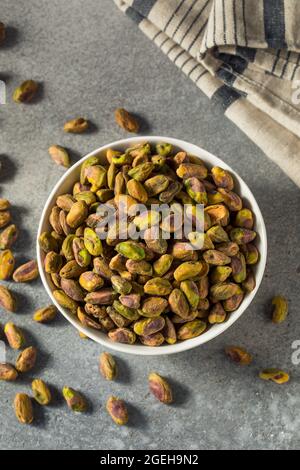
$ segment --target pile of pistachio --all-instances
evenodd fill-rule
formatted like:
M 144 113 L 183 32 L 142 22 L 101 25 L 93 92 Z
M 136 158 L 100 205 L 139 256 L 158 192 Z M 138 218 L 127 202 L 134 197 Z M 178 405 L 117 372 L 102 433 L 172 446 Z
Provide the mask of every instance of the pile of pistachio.
M 208 169 L 203 162 L 183 151 L 175 151 L 169 143 L 161 143 L 153 147 L 147 142 L 121 152 L 110 149 L 106 153 L 107 164 L 103 165 L 97 155 L 89 158 L 82 164 L 80 181 L 76 182 L 70 193 L 59 196 L 49 218 L 52 231 L 43 233 L 40 238 L 40 245 L 45 254 L 44 266 L 53 283 L 53 295 L 59 304 L 76 315 L 83 325 L 106 332 L 112 341 L 133 344 L 138 340 L 145 346 L 158 346 L 166 343 L 171 344 L 199 336 L 212 325 L 226 321 L 229 315 L 239 307 L 245 295 L 255 289 L 255 280 L 251 267 L 259 261 L 259 254 L 255 245 L 254 216 L 250 208 L 244 207 L 242 199 L 234 190 L 234 180 L 228 171 L 218 167 Z M 141 232 L 142 239 L 135 240 L 121 240 L 111 235 L 115 227 L 107 227 L 106 237 L 103 241 L 102 216 L 97 213 L 98 206 L 104 203 L 111 205 L 118 211 L 121 203 L 131 207 L 142 202 L 148 210 L 130 220 Z M 152 238 L 149 226 L 158 215 L 151 210 L 151 204 L 167 204 L 184 210 L 188 207 L 193 229 L 197 217 L 201 217 L 197 204 L 204 204 L 204 236 L 199 232 L 191 231 L 186 238 L 175 239 L 178 228 L 171 220 L 159 220 L 160 232 L 156 238 Z M 165 239 L 161 234 L 168 230 L 170 239 Z

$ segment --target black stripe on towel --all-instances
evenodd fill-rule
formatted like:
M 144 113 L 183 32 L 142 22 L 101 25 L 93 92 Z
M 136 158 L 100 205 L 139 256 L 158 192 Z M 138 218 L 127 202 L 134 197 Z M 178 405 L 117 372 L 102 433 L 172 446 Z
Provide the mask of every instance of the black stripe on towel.
M 243 74 L 248 65 L 248 61 L 241 57 L 227 54 L 218 54 L 218 58 L 222 60 L 223 64 L 221 68 L 217 71 L 217 76 L 229 86 L 232 87 L 238 75 Z
M 157 1 L 158 0 L 134 0 L 133 5 L 132 3 L 132 8 L 136 10 L 142 15 L 145 17 L 147 17 L 153 7 Z
M 236 101 L 240 98 L 241 98 L 242 95 L 235 90 L 232 89 L 226 85 L 225 85 L 221 87 L 214 93 L 214 94 L 211 99 L 213 104 L 217 104 L 221 105 L 224 112 Z
M 277 49 L 287 47 L 285 36 L 285 23 L 284 4 L 284 0 L 264 0 L 264 18 L 265 34 L 268 45 L 271 48 Z
M 139 24 L 144 18 L 143 16 L 131 7 L 129 7 L 126 11 L 126 15 L 136 23 Z
M 254 62 L 256 54 L 256 49 L 252 48 L 238 46 L 236 49 L 237 55 L 244 58 L 245 59 L 249 62 Z

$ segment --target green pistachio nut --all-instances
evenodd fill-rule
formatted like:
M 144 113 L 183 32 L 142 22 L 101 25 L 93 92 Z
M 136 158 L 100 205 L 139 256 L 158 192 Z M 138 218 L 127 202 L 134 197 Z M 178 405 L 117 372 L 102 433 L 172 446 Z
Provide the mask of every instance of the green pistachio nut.
M 129 329 L 125 328 L 117 328 L 117 329 L 110 331 L 109 331 L 108 335 L 109 337 L 112 341 L 121 343 L 126 344 L 134 344 L 136 341 L 136 336 L 135 332 Z
M 128 414 L 128 412 L 125 403 L 117 397 L 111 396 L 108 400 L 106 404 L 106 408 L 109 414 L 115 423 L 120 426 L 125 425 L 126 425 L 129 419 Z
M 54 292 L 53 290 L 53 295 L 58 304 L 62 307 L 66 309 L 71 311 L 71 313 L 75 314 L 77 310 L 78 305 L 77 302 L 72 299 L 62 290 L 55 290 Z
M 119 314 L 123 316 L 129 320 L 134 321 L 138 319 L 139 317 L 137 310 L 125 306 L 120 302 L 116 300 L 113 303 L 113 307 Z
M 81 413 L 87 411 L 87 403 L 85 397 L 77 391 L 69 387 L 64 387 L 62 391 L 64 399 L 65 399 L 68 406 L 72 411 Z
M 86 303 L 90 303 L 94 305 L 111 305 L 116 298 L 117 297 L 117 293 L 112 289 L 108 288 L 104 288 L 97 291 L 93 292 L 87 294 L 84 300 Z
M 159 317 L 143 319 L 139 320 L 134 323 L 134 332 L 139 336 L 149 336 L 161 331 L 164 327 L 165 325 L 165 321 L 163 317 L 159 316 Z
M 72 234 L 70 234 L 64 239 L 61 250 L 62 255 L 66 258 L 67 261 L 75 260 L 74 259 L 73 242 L 76 237 Z
M 176 172 L 178 177 L 184 179 L 195 177 L 201 180 L 206 178 L 208 174 L 208 170 L 207 169 L 202 163 L 198 164 L 190 163 L 182 163 L 178 168 Z
M 95 231 L 90 228 L 86 228 L 84 231 L 84 243 L 85 247 L 91 255 L 96 257 L 101 255 L 103 252 L 102 242 L 101 241 L 97 235 Z
M 111 282 L 112 286 L 117 293 L 124 295 L 130 294 L 130 293 L 132 290 L 132 284 L 128 281 L 120 276 L 114 275 L 111 278 Z
M 0 251 L 0 280 L 7 280 L 12 276 L 14 269 L 15 263 L 15 259 L 13 253 L 8 249 L 7 249 L 3 251 Z
M 68 279 L 62 278 L 61 281 L 61 288 L 64 292 L 67 295 L 72 299 L 78 302 L 82 302 L 85 296 L 85 294 L 83 290 L 78 281 L 76 281 L 72 279 Z
M 153 211 L 149 210 L 151 211 L 145 211 L 140 214 L 140 215 L 136 216 L 133 220 L 134 225 L 141 231 L 143 231 L 149 228 L 150 227 L 156 226 L 159 222 L 160 218 L 160 216 L 159 212 Z
M 82 273 L 86 271 L 86 268 L 79 265 L 75 260 L 71 260 L 66 263 L 61 269 L 59 273 L 60 277 L 63 278 L 71 279 L 75 278 L 79 278 Z
M 113 275 L 113 273 L 108 264 L 104 259 L 97 257 L 93 259 L 93 262 L 94 272 L 104 279 L 109 281 Z
M 243 290 L 248 293 L 252 292 L 255 288 L 256 286 L 256 282 L 255 277 L 251 269 L 247 269 L 247 276 L 245 280 L 244 282 L 243 280 L 242 286 Z
M 16 308 L 16 302 L 12 294 L 9 290 L 9 289 L 2 285 L 0 285 L 0 307 L 9 312 L 15 312 Z
M 248 265 L 252 265 L 257 264 L 257 263 L 259 260 L 259 252 L 257 248 L 254 244 L 250 243 L 244 245 L 243 246 L 242 244 L 240 248 L 245 257 L 246 263 Z
M 83 224 L 86 219 L 88 215 L 88 207 L 85 201 L 76 201 L 78 202 L 74 203 L 69 212 L 67 215 L 66 220 L 67 224 L 72 228 L 76 229 L 77 228 L 82 224 Z
M 226 355 L 234 362 L 239 365 L 243 366 L 247 366 L 251 364 L 253 360 L 253 358 L 251 354 L 243 348 L 236 346 L 230 346 L 225 349 L 225 351 Z
M 168 306 L 168 301 L 165 299 L 161 297 L 148 297 L 143 301 L 141 312 L 140 310 L 141 315 L 150 318 L 158 317 L 159 316 L 167 310 Z
M 99 368 L 100 372 L 105 379 L 109 381 L 112 381 L 116 379 L 117 375 L 117 365 L 112 355 L 106 352 L 103 352 L 100 357 L 99 362 Z
M 231 240 L 239 245 L 242 245 L 247 244 L 253 241 L 256 237 L 256 232 L 248 229 L 242 228 L 235 228 L 230 231 L 230 236 Z
M 188 322 L 182 325 L 179 329 L 177 333 L 179 341 L 180 340 L 185 340 L 194 338 L 199 336 L 206 330 L 207 326 L 207 325 L 204 321 L 198 320 L 193 320 L 195 321 Z
M 147 281 L 144 286 L 144 292 L 149 295 L 160 296 L 165 296 L 170 294 L 172 290 L 172 286 L 168 280 L 161 278 L 157 277 Z
M 14 281 L 19 283 L 30 282 L 34 280 L 39 276 L 39 272 L 38 267 L 36 260 L 32 260 L 20 266 L 14 271 L 13 275 L 13 279 Z
M 43 380 L 39 379 L 34 379 L 32 382 L 31 386 L 34 398 L 40 405 L 45 406 L 49 405 L 52 399 L 50 390 L 48 386 Z
M 93 192 L 97 192 L 100 188 L 105 187 L 105 186 L 107 182 L 107 172 L 106 168 L 100 165 L 92 165 L 94 166 L 89 166 L 85 171 L 86 178 L 88 182 L 92 185 L 91 187 L 91 191 Z
M 230 215 L 229 212 L 228 208 L 223 204 L 214 204 L 216 205 L 212 205 L 205 207 L 205 213 L 209 215 L 211 223 L 212 226 L 218 224 L 224 226 L 228 225 Z
M 173 149 L 173 148 L 172 144 L 164 142 L 160 143 L 159 142 L 156 146 L 156 152 L 161 156 L 166 157 L 170 155 Z
M 147 202 L 148 198 L 148 194 L 142 183 L 134 179 L 132 179 L 128 181 L 127 186 L 127 190 L 129 195 L 138 201 L 144 204 Z
M 151 335 L 145 336 L 139 336 L 139 339 L 142 344 L 146 346 L 152 347 L 156 347 L 160 346 L 164 343 L 165 339 L 163 334 L 161 332 L 157 332 L 157 333 Z
M 254 218 L 253 214 L 251 210 L 246 208 L 242 208 L 236 215 L 235 221 L 235 225 L 238 227 L 245 228 L 251 230 L 253 229 L 254 223 Z
M 12 225 L 10 225 L 1 232 L 0 237 L 0 250 L 3 250 L 10 249 L 16 241 L 18 237 L 19 232 L 17 228 L 13 223 Z
M 64 212 L 69 212 L 72 206 L 76 201 L 76 199 L 70 194 L 65 194 L 57 197 L 56 204 L 60 209 L 66 211 Z
M 288 314 L 288 301 L 282 296 L 277 296 L 273 298 L 272 303 L 273 307 L 274 307 L 272 315 L 272 319 L 273 323 L 279 324 L 283 323 L 286 319 Z
M 50 274 L 51 273 L 56 273 L 60 272 L 61 269 L 63 264 L 63 260 L 62 256 L 54 252 L 48 252 L 46 256 L 44 262 L 45 271 Z
M 242 208 L 242 200 L 235 192 L 226 190 L 227 189 L 222 188 L 218 188 L 219 193 L 222 195 L 225 204 L 229 209 L 231 211 L 235 211 L 233 212 L 240 211 Z
M 193 310 L 197 308 L 198 305 L 200 300 L 199 291 L 196 282 L 189 280 L 185 280 L 187 281 L 182 281 L 180 284 L 180 288 L 185 295 L 188 301 L 190 306 Z
M 145 257 L 145 251 L 137 242 L 131 241 L 125 241 L 127 242 L 122 242 L 117 245 L 116 248 L 117 252 L 126 257 L 135 261 L 139 261 L 144 259 Z
M 160 376 L 159 374 L 153 372 L 151 373 L 150 373 L 148 378 L 149 388 L 150 392 L 154 395 L 154 397 L 162 403 L 165 404 L 171 404 L 173 401 L 173 395 L 172 390 L 169 384 L 166 379 Z
M 213 243 L 224 243 L 229 242 L 229 237 L 227 233 L 222 226 L 218 225 L 212 227 L 207 231 L 207 235 L 209 236 Z
M 93 292 L 102 288 L 104 284 L 104 280 L 97 274 L 91 271 L 87 271 L 83 273 L 82 273 L 79 279 L 79 283 L 81 287 L 85 290 L 89 292 Z
M 213 299 L 218 302 L 219 301 L 226 300 L 235 295 L 239 292 L 240 288 L 238 285 L 230 282 L 226 282 L 222 283 L 216 284 L 210 287 L 210 293 Z
M 238 309 L 242 302 L 244 298 L 244 293 L 241 288 L 241 290 L 239 292 L 230 298 L 224 301 L 223 304 L 224 310 L 227 312 L 232 312 Z
M 169 178 L 164 175 L 156 175 L 145 181 L 144 185 L 149 197 L 152 197 L 157 195 L 165 191 L 168 187 L 170 182 Z
M 4 328 L 4 332 L 10 347 L 13 349 L 20 349 L 24 347 L 25 343 L 25 338 L 23 333 L 22 330 L 13 323 L 9 322 L 5 324 Z
M 218 324 L 223 323 L 226 319 L 226 313 L 221 303 L 219 302 L 215 304 L 214 304 L 209 313 L 208 320 L 210 324 Z
M 190 307 L 186 297 L 182 290 L 178 289 L 174 289 L 171 293 L 168 299 L 170 309 L 174 313 L 182 318 L 188 318 L 190 311 Z
M 34 312 L 33 319 L 35 321 L 39 323 L 46 323 L 51 321 L 55 318 L 57 314 L 57 310 L 55 306 L 54 305 L 50 305 L 45 307 L 38 309 Z
M 245 280 L 247 276 L 246 267 L 246 263 L 244 255 L 242 253 L 238 253 L 237 255 L 232 257 L 231 260 L 232 276 L 235 282 L 237 283 L 241 283 Z
M 271 368 L 273 369 L 266 369 L 262 371 L 259 375 L 259 376 L 262 380 L 271 381 L 275 383 L 280 385 L 289 382 L 290 378 L 289 374 L 279 369 Z
M 201 278 L 202 277 L 207 275 L 209 269 L 207 263 L 204 261 L 199 261 L 195 262 L 189 261 L 190 262 L 185 262 L 183 263 L 175 270 L 174 275 L 175 280 L 179 282 L 197 277 Z
M 237 243 L 228 241 L 230 242 L 222 243 L 218 244 L 218 250 L 230 257 L 237 255 L 237 254 L 239 251 L 239 246 Z
M 167 204 L 171 203 L 173 200 L 178 194 L 182 189 L 182 184 L 177 181 L 172 181 L 174 182 L 170 182 L 169 187 L 168 185 L 167 189 L 160 193 L 159 197 L 159 201 L 162 203 Z
M 164 254 L 157 260 L 153 263 L 153 267 L 155 275 L 160 277 L 167 273 L 171 267 L 173 262 L 173 256 L 168 254 Z
M 162 333 L 166 342 L 169 344 L 175 344 L 177 341 L 177 335 L 175 327 L 171 320 L 167 317 L 165 317 L 165 325 L 162 331 Z
M 211 265 L 218 266 L 224 266 L 228 264 L 230 264 L 231 260 L 232 259 L 223 253 L 217 250 L 208 250 L 203 253 L 203 257 L 206 262 Z
M 123 306 L 136 310 L 140 308 L 141 295 L 139 294 L 131 293 L 133 294 L 124 295 L 120 295 L 119 300 Z
M 212 177 L 216 186 L 220 188 L 223 188 L 230 191 L 234 188 L 234 183 L 233 179 L 231 175 L 228 171 L 223 169 L 219 167 L 213 167 L 211 170 Z
M 184 180 L 185 187 L 188 194 L 196 203 L 206 205 L 208 202 L 207 193 L 204 185 L 200 180 L 195 177 L 191 177 Z
M 86 202 L 87 205 L 90 206 L 95 203 L 97 202 L 97 198 L 95 194 L 91 191 L 81 191 L 83 192 L 78 192 L 75 196 L 76 201 L 82 201 Z
M 128 259 L 126 263 L 126 267 L 129 272 L 133 274 L 141 275 L 152 276 L 153 272 L 153 270 L 152 265 L 148 262 L 144 260 L 139 261 L 135 261 L 131 259 Z
M 210 279 L 213 284 L 225 282 L 230 276 L 232 272 L 232 268 L 229 266 L 217 266 L 211 271 L 210 278 Z
M 147 162 L 136 166 L 129 171 L 128 175 L 135 180 L 141 182 L 145 181 L 151 174 L 155 168 L 155 165 L 151 162 Z

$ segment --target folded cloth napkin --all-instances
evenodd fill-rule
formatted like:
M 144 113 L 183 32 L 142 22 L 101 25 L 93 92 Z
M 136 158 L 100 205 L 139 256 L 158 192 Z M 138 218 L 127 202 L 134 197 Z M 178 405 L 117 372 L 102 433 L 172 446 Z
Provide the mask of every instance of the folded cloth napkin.
M 300 188 L 300 0 L 114 0 L 118 7 L 136 22 L 144 33 L 215 103 L 219 104 L 224 114 L 242 130 L 274 161 L 281 167 Z

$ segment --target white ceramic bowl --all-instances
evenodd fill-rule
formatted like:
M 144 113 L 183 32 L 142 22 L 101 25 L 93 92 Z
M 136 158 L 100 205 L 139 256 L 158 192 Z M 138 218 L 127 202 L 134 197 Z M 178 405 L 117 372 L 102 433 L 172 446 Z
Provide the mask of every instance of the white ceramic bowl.
M 212 326 L 208 331 L 198 337 L 171 345 L 163 345 L 159 347 L 148 347 L 140 344 L 129 345 L 112 342 L 106 334 L 83 326 L 76 318 L 58 304 L 52 294 L 48 275 L 44 272 L 43 262 L 44 256 L 37 242 L 37 258 L 42 281 L 53 303 L 64 316 L 72 325 L 92 339 L 106 347 L 117 351 L 140 355 L 158 355 L 171 354 L 191 349 L 201 345 L 211 340 L 225 331 L 243 314 L 254 298 L 263 278 L 267 255 L 267 240 L 265 224 L 259 207 L 251 191 L 242 179 L 222 160 L 195 145 L 174 138 L 155 136 L 145 136 L 124 139 L 101 147 L 87 155 L 79 161 L 66 172 L 53 189 L 45 205 L 41 218 L 38 231 L 38 238 L 41 233 L 50 229 L 48 218 L 58 196 L 70 192 L 74 183 L 79 180 L 80 167 L 83 162 L 92 155 L 103 155 L 104 162 L 107 148 L 124 149 L 138 143 L 147 141 L 153 144 L 160 142 L 170 142 L 174 146 L 202 159 L 209 167 L 220 166 L 230 171 L 235 179 L 237 191 L 243 198 L 247 206 L 251 208 L 255 215 L 255 228 L 257 235 L 256 243 L 260 253 L 260 260 L 255 268 L 256 286 L 253 292 L 247 294 L 241 305 L 235 312 L 231 313 L 229 318 L 225 323 Z

